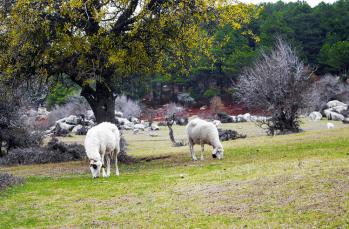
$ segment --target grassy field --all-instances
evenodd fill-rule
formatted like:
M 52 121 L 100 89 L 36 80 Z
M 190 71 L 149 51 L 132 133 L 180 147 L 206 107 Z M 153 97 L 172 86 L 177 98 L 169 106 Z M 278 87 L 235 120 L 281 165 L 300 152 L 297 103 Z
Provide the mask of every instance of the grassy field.
M 325 121 L 315 123 L 306 121 L 303 126 L 304 133 L 272 137 L 264 136 L 263 132 L 250 123 L 224 125 L 224 128 L 233 128 L 248 135 L 246 139 L 224 142 L 225 153 L 223 161 L 213 160 L 210 156 L 211 149 L 207 147 L 205 161 L 190 162 L 188 147 L 171 147 L 165 127 L 160 131 L 158 137 L 150 137 L 145 134 L 135 135 L 131 133 L 124 133 L 129 143 L 129 155 L 141 158 L 145 157 L 150 158 L 137 163 L 120 166 L 121 177 L 92 179 L 86 161 L 56 164 L 21 166 L 0 168 L 0 172 L 7 172 L 26 177 L 26 183 L 9 189 L 0 194 L 0 228 L 27 227 L 79 228 L 85 227 L 160 228 L 232 228 L 236 227 L 263 228 L 349 228 L 349 127 L 336 122 L 334 130 L 327 130 Z M 175 127 L 175 134 L 178 139 L 184 139 L 184 127 Z M 81 142 L 84 138 L 76 137 L 62 139 L 67 142 Z M 198 154 L 200 147 L 195 147 Z M 151 160 L 157 157 L 162 159 Z

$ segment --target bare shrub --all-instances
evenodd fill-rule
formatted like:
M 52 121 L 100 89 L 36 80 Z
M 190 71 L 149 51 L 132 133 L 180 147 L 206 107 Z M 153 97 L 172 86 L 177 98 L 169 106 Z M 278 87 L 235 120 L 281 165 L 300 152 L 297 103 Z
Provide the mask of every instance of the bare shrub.
M 170 120 L 176 122 L 176 124 L 181 125 L 186 125 L 188 122 L 188 115 L 184 108 L 180 106 L 179 106 L 175 103 L 168 103 L 165 109 L 167 124 L 168 126 L 168 120 Z M 172 125 L 174 124 L 173 122 Z
M 165 109 L 166 113 L 166 117 L 171 117 L 176 114 L 181 114 L 183 111 L 184 110 L 183 107 L 179 106 L 175 103 L 170 103 L 168 104 L 167 104 Z
M 16 185 L 21 184 L 24 182 L 23 178 L 18 177 L 7 173 L 2 173 L 4 174 L 0 174 L 0 192 L 8 187 Z
M 270 54 L 263 53 L 260 59 L 256 61 L 252 67 L 245 70 L 239 78 L 238 85 L 237 84 L 239 97 L 244 104 L 251 108 L 256 108 L 264 110 L 271 114 L 271 118 L 266 121 L 259 122 L 259 126 L 266 128 L 268 134 L 281 134 L 291 132 L 300 132 L 299 114 L 299 110 L 305 106 L 305 93 L 309 85 L 309 74 L 302 63 L 288 44 L 279 38 L 274 49 Z
M 210 101 L 210 107 L 211 113 L 215 115 L 216 114 L 222 112 L 223 112 L 224 108 L 224 105 L 220 97 L 218 96 L 214 96 Z
M 339 100 L 345 102 L 349 102 L 348 100 L 349 86 L 345 83 L 341 81 L 339 77 L 334 76 L 330 74 L 325 74 L 327 75 L 322 76 L 319 80 L 314 82 L 309 89 L 306 96 L 307 112 L 316 111 L 321 111 L 326 107 L 326 103 L 332 100 Z
M 12 94 L 9 95 L 4 92 L 0 92 L 0 157 L 7 153 L 10 149 L 18 147 L 27 147 L 41 144 L 43 136 L 41 132 L 36 131 L 32 131 L 29 127 L 25 126 L 21 118 L 23 111 L 22 101 L 16 97 Z
M 126 97 L 125 95 L 120 95 L 122 96 L 118 96 L 115 101 L 115 109 L 122 112 L 125 118 L 138 117 L 141 115 L 141 108 L 138 101 L 135 101 Z

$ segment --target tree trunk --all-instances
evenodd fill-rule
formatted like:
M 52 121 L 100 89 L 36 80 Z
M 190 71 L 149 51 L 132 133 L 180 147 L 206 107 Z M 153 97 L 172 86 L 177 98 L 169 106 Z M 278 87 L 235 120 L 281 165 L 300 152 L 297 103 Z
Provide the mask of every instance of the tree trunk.
M 97 123 L 106 122 L 116 123 L 115 114 L 115 96 L 112 90 L 104 85 L 100 83 L 97 83 L 95 92 L 89 89 L 84 88 L 81 93 L 81 95 L 85 97 L 91 107 L 92 110 L 95 116 L 96 121 Z

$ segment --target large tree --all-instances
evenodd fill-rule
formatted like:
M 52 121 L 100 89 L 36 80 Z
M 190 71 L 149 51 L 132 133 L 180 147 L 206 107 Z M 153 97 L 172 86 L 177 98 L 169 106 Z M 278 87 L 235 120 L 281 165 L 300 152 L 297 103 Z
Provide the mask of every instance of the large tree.
M 196 58 L 196 53 L 207 49 L 210 43 L 209 34 L 200 28 L 209 20 L 228 20 L 234 27 L 246 18 L 243 11 L 231 12 L 232 8 L 220 1 L 192 0 L 171 1 L 159 0 L 6 0 L 1 3 L 0 10 L 0 50 L 0 72 L 4 81 L 14 83 L 39 77 L 50 80 L 59 80 L 64 77 L 68 77 L 82 88 L 81 95 L 85 97 L 92 109 L 98 122 L 114 120 L 115 97 L 120 93 L 120 85 L 124 77 L 136 75 L 166 74 L 170 68 L 180 72 L 189 72 L 191 60 Z

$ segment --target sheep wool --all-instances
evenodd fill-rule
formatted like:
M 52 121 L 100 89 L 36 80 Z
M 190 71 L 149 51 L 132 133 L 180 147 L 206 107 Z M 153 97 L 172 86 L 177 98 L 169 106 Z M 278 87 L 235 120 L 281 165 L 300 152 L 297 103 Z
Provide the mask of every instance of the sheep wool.
M 192 160 L 197 160 L 196 155 L 195 157 L 194 146 L 196 144 L 200 144 L 202 148 L 201 155 L 201 160 L 203 160 L 204 145 L 207 144 L 212 146 L 213 148 L 212 156 L 215 158 L 222 159 L 224 150 L 219 138 L 218 130 L 214 124 L 198 118 L 192 120 L 188 123 L 186 128 L 188 139 Z
M 87 133 L 84 144 L 85 148 L 86 154 L 90 161 L 90 168 L 93 178 L 98 177 L 102 167 L 102 177 L 110 177 L 110 162 L 112 157 L 116 158 L 115 159 L 116 175 L 119 175 L 119 172 L 117 164 L 117 156 L 120 150 L 120 134 L 117 126 L 108 122 L 104 122 L 91 128 Z M 104 166 L 106 160 L 107 167 L 107 173 L 105 173 Z

